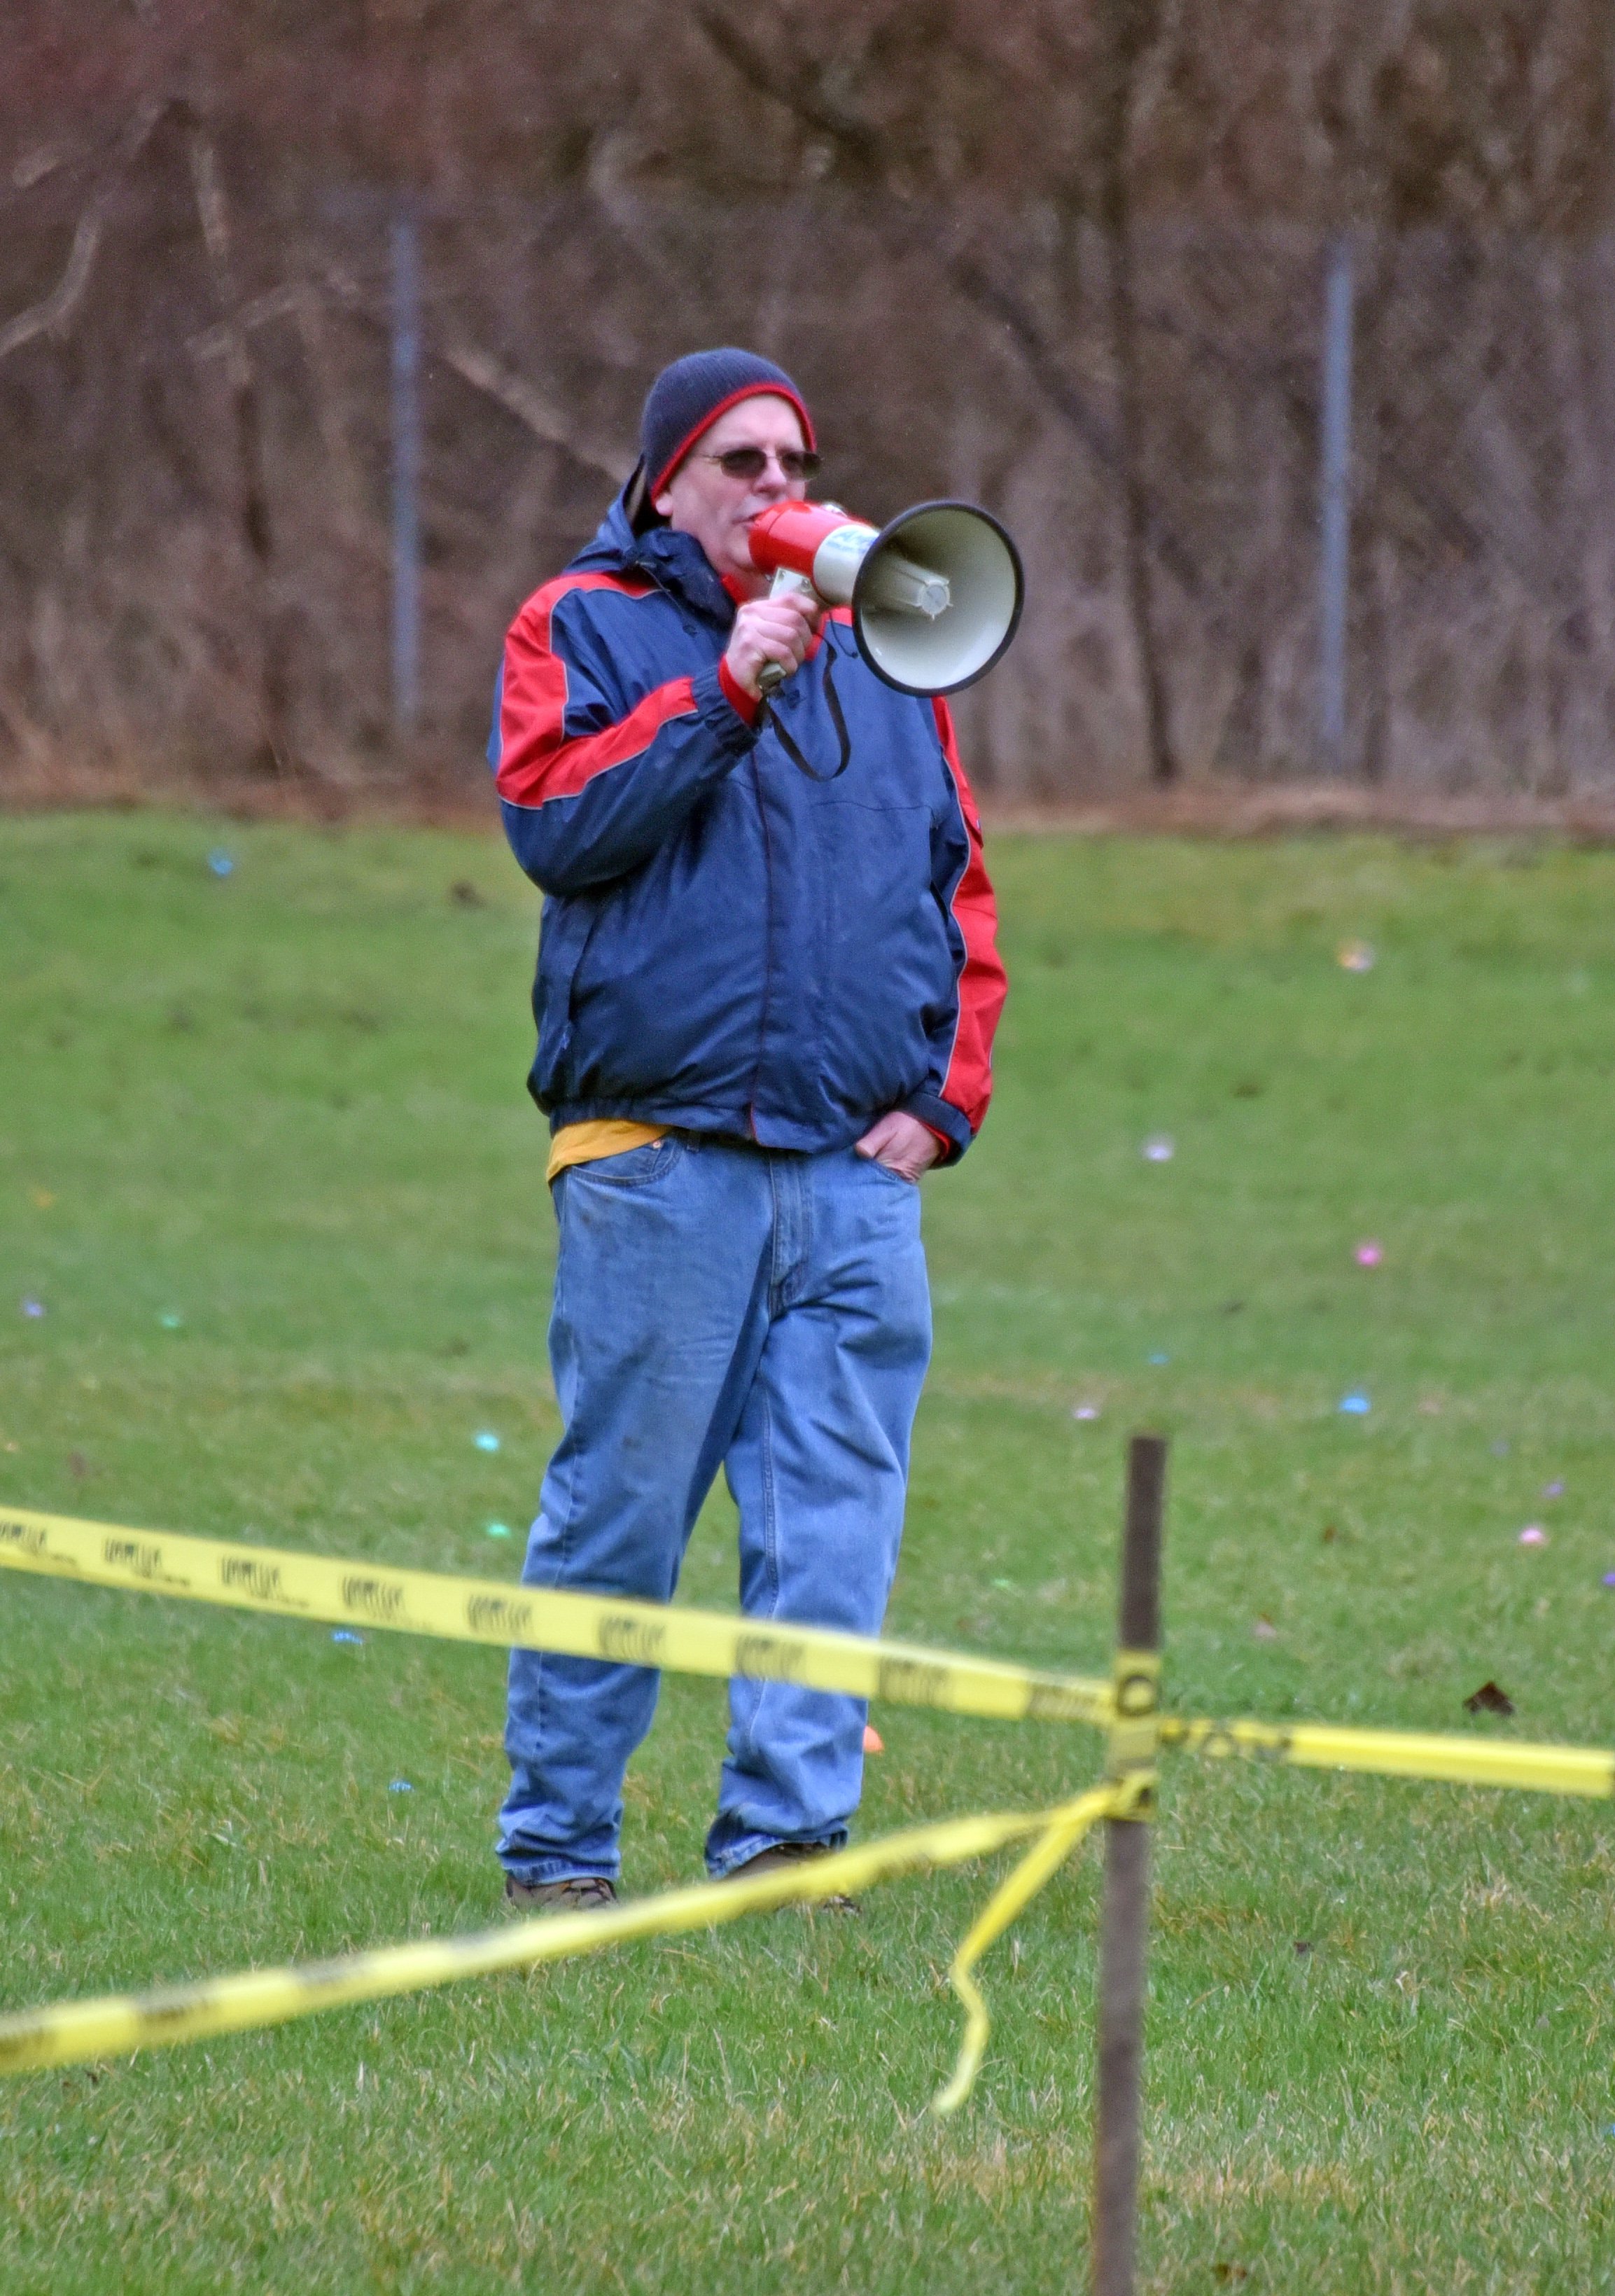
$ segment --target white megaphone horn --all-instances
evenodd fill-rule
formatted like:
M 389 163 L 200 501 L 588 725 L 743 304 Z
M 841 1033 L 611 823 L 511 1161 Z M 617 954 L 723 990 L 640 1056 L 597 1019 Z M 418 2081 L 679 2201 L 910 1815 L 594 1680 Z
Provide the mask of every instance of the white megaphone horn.
M 1021 562 L 1010 535 L 988 512 L 957 500 L 919 503 L 880 529 L 853 518 L 838 504 L 786 501 L 758 513 L 748 526 L 753 564 L 774 576 L 771 595 L 791 587 L 812 592 L 825 605 L 849 605 L 856 642 L 865 661 L 885 683 L 908 694 L 943 695 L 971 684 L 999 660 L 1015 634 L 1024 599 Z M 785 673 L 769 663 L 758 681 L 765 694 L 776 688 Z

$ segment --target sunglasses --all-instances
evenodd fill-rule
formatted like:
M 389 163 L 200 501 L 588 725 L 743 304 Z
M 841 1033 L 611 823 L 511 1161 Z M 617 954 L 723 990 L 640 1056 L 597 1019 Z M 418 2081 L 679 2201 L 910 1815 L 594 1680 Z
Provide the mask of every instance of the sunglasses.
M 701 458 L 717 463 L 727 477 L 752 484 L 765 474 L 771 456 L 777 461 L 783 477 L 791 482 L 811 479 L 822 467 L 822 457 L 815 451 L 786 449 L 775 454 L 773 450 L 754 447 L 740 447 L 717 455 L 709 455 Z

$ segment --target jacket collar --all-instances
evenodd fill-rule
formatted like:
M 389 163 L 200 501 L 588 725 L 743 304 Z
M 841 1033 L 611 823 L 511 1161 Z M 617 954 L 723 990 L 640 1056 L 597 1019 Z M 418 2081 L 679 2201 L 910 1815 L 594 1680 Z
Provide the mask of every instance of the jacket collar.
M 703 550 L 692 536 L 659 525 L 635 536 L 627 510 L 625 496 L 619 496 L 590 543 L 570 562 L 570 570 L 641 571 L 701 617 L 726 629 L 734 620 L 734 605 Z

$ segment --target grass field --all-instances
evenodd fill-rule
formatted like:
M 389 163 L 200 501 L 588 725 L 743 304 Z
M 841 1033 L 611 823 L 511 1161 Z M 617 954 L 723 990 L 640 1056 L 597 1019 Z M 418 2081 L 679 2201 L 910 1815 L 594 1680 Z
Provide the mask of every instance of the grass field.
M 1107 1662 L 1124 1436 L 1148 1423 L 1170 1432 L 1168 1697 L 1185 1708 L 1610 1740 L 1615 1421 L 1610 1379 L 1615 854 L 1305 840 L 1254 848 L 1048 840 L 996 847 L 1013 988 L 988 1131 L 962 1169 L 926 1184 L 938 1331 L 893 1631 L 1092 1670 Z M 0 823 L 0 1496 L 99 1518 L 512 1576 L 555 1420 L 542 1348 L 552 1240 L 538 1125 L 521 1091 L 536 899 L 493 840 L 132 816 Z M 1090 1851 L 985 1964 L 996 2030 L 974 2103 L 946 2127 L 922 2113 L 957 2043 L 946 1963 L 992 1877 L 977 1869 L 883 1889 L 856 1923 L 794 1916 L 0 2088 L 0 2288 L 22 2292 L 584 2289 L 959 2296 L 1085 2284 L 1095 1892 Z M 1142 2276 L 1152 2291 L 1582 2292 L 1615 2286 L 1615 1811 L 1602 1806 L 1180 1762 L 1168 1772 L 1158 1852 Z M 0 2004 L 9 2006 L 481 1924 L 494 1914 L 503 1665 L 496 1652 L 327 1629 L 0 1577 Z M 882 1710 L 861 1829 L 1053 1796 L 1094 1774 L 1093 1737 Z M 673 1679 L 630 1782 L 626 1882 L 635 1892 L 695 1877 L 723 1730 L 721 1685 Z M 684 1595 L 732 1603 L 731 1515 L 714 1497 L 693 1538 Z M 1467 1718 L 1462 1700 L 1491 1677 L 1515 1701 L 1513 1722 Z M 1378 952 L 1366 973 L 1336 963 L 1348 936 Z

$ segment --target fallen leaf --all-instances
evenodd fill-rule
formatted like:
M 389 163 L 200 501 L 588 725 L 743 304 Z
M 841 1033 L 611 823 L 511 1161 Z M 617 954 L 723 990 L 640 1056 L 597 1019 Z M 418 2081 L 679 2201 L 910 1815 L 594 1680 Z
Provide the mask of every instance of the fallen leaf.
M 1515 1712 L 1513 1702 L 1494 1680 L 1488 1680 L 1463 1701 L 1464 1709 L 1472 1715 L 1485 1711 L 1510 1717 Z

